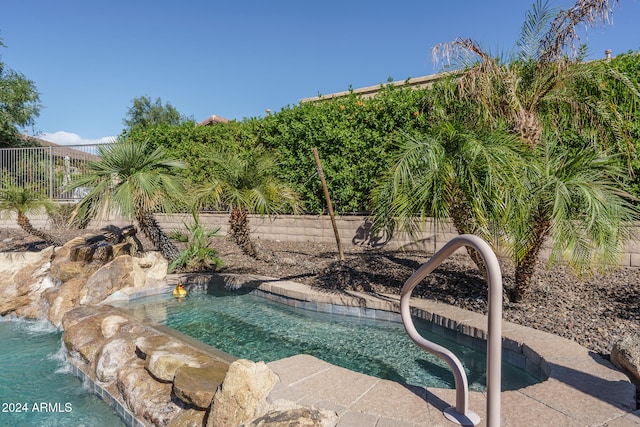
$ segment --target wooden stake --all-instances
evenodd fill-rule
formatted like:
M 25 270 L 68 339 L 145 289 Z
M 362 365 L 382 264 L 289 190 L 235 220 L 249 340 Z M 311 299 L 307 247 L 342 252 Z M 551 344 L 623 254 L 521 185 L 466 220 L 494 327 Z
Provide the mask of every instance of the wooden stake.
M 339 254 L 339 259 L 344 262 L 344 255 L 341 244 L 338 230 L 330 198 L 328 189 L 326 183 L 318 152 L 316 147 L 314 147 L 313 152 L 319 176 L 321 181 L 324 194 L 328 206 L 328 210 L 330 217 L 337 245 Z

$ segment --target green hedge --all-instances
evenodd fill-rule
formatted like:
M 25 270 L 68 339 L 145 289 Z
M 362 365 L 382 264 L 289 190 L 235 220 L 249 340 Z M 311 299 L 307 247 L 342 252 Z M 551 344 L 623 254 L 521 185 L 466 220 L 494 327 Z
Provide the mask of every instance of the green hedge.
M 128 135 L 135 140 L 147 140 L 152 148 L 163 145 L 175 156 L 186 161 L 189 166 L 187 176 L 195 182 L 202 182 L 208 178 L 211 153 L 216 149 L 234 150 L 260 144 L 277 152 L 281 165 L 280 177 L 293 186 L 301 194 L 304 210 L 318 214 L 326 209 L 319 178 L 314 175 L 316 170 L 312 150 L 314 146 L 318 149 L 335 211 L 339 213 L 368 211 L 370 191 L 379 175 L 389 167 L 389 153 L 395 149 L 395 143 L 408 134 L 423 133 L 428 130 L 429 100 L 430 90 L 386 85 L 375 98 L 364 99 L 352 93 L 345 97 L 286 107 L 268 117 L 203 127 L 188 123 L 178 126 L 160 125 L 142 130 L 133 131 Z
M 433 101 L 452 92 L 441 89 L 452 81 L 444 78 L 432 88 L 412 89 L 408 86 L 383 85 L 380 92 L 373 98 L 363 98 L 352 92 L 347 96 L 286 107 L 271 116 L 198 128 L 193 122 L 177 126 L 160 125 L 143 130 L 131 131 L 130 138 L 149 141 L 150 147 L 164 146 L 175 156 L 186 161 L 190 165 L 186 175 L 196 183 L 207 180 L 210 175 L 210 156 L 217 149 L 236 150 L 260 144 L 275 151 L 281 163 L 280 176 L 300 193 L 305 211 L 312 213 L 327 211 L 318 176 L 314 175 L 316 170 L 312 150 L 314 146 L 318 149 L 335 211 L 339 213 L 361 212 L 369 210 L 370 193 L 376 181 L 390 165 L 390 156 L 396 149 L 396 144 L 408 135 L 419 136 L 429 132 L 430 124 L 445 116 L 462 120 L 464 106 Z M 630 53 L 618 56 L 611 61 L 611 66 L 629 76 L 630 82 L 640 89 L 640 54 Z M 633 113 L 628 116 L 630 132 L 636 149 L 640 151 L 640 119 L 635 99 L 614 95 L 617 105 L 626 105 Z M 635 154 L 632 163 L 635 175 L 627 188 L 634 194 L 640 196 L 640 162 Z M 443 105 L 448 105 L 449 111 L 440 111 Z

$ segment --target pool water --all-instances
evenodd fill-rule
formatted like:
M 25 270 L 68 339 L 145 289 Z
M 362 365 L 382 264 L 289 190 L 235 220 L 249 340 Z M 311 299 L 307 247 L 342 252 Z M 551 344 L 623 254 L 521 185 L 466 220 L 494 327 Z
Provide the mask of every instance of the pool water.
M 419 348 L 410 340 L 401 323 L 323 313 L 295 308 L 243 292 L 212 289 L 192 292 L 180 302 L 168 294 L 132 300 L 128 307 L 140 316 L 165 325 L 239 358 L 269 362 L 298 354 L 309 354 L 335 365 L 366 374 L 406 384 L 442 388 L 455 388 L 453 374 L 445 362 Z M 486 355 L 439 337 L 425 330 L 425 322 L 417 319 L 416 327 L 424 337 L 448 348 L 459 358 L 465 368 L 471 390 L 485 391 Z M 502 390 L 516 389 L 540 382 L 534 376 L 503 361 L 502 374 Z
M 83 387 L 82 382 L 72 374 L 62 352 L 61 333 L 49 323 L 32 321 L 2 319 L 0 323 L 0 426 L 31 426 L 35 427 L 68 426 L 124 426 L 123 422 L 112 409 Z

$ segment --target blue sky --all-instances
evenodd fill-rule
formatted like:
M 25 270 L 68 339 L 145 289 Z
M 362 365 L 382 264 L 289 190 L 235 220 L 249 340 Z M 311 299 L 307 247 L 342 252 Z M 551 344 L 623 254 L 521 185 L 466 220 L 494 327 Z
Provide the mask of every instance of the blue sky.
M 321 2 L 294 0 L 251 1 L 81 0 L 3 0 L 0 15 L 0 36 L 7 48 L 0 50 L 1 59 L 6 65 L 33 80 L 40 94 L 43 108 L 34 128 L 28 130 L 56 143 L 88 143 L 120 134 L 127 111 L 136 97 L 144 96 L 170 103 L 183 114 L 199 122 L 213 114 L 231 119 L 264 116 L 267 108 L 276 112 L 289 105 L 297 105 L 302 98 L 384 83 L 389 78 L 399 80 L 436 73 L 430 53 L 435 44 L 452 40 L 459 36 L 473 38 L 492 53 L 507 52 L 513 49 L 531 1 L 512 0 L 480 1 L 476 0 L 428 1 L 326 0 Z M 640 3 L 636 0 L 623 0 L 614 10 L 613 25 L 589 31 L 585 36 L 590 58 L 601 58 L 608 47 L 614 54 L 640 50 Z M 553 0 L 553 6 L 566 8 L 574 2 Z

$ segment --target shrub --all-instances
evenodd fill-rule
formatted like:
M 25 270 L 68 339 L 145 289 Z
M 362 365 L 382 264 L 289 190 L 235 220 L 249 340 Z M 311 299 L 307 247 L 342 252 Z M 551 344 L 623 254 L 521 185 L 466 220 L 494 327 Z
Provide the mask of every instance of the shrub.
M 194 210 L 193 215 L 193 224 L 190 225 L 183 223 L 189 232 L 189 238 L 185 248 L 179 255 L 169 266 L 169 273 L 177 270 L 194 272 L 195 271 L 210 271 L 220 267 L 224 264 L 221 259 L 217 257 L 217 251 L 211 247 L 211 243 L 210 238 L 214 236 L 219 232 L 219 228 L 211 230 L 205 229 L 199 220 L 198 214 Z

